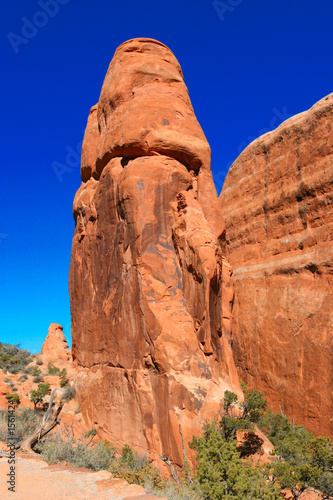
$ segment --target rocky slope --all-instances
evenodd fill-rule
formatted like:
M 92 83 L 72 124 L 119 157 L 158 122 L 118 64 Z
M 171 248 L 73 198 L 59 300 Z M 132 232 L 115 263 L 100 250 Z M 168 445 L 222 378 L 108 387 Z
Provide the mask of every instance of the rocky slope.
M 231 311 L 233 296 L 230 267 L 221 250 L 224 224 L 210 169 L 210 148 L 194 114 L 178 61 L 167 47 L 156 41 L 142 38 L 125 42 L 116 51 L 105 78 L 98 104 L 91 109 L 82 148 L 81 184 L 74 201 L 75 232 L 73 242 L 69 281 L 72 319 L 73 357 L 80 370 L 76 385 L 79 403 L 87 421 L 119 448 L 126 442 L 138 453 L 149 452 L 151 457 L 166 456 L 181 465 L 183 455 L 180 428 L 186 445 L 203 421 L 217 409 L 226 389 L 234 390 L 242 397 L 231 349 Z
M 67 387 L 61 388 L 59 374 L 54 374 L 50 375 L 48 371 L 48 364 L 51 363 L 55 368 L 62 369 L 66 369 L 69 385 L 73 386 L 74 380 L 77 374 L 77 370 L 72 361 L 71 351 L 63 333 L 63 327 L 53 322 L 48 329 L 48 333 L 42 347 L 41 354 L 37 354 L 33 355 L 33 361 L 25 367 L 38 369 L 40 373 L 40 379 L 38 383 L 34 376 L 27 370 L 20 370 L 17 374 L 10 373 L 10 370 L 6 372 L 0 369 L 0 410 L 5 410 L 8 406 L 8 402 L 5 395 L 9 393 L 17 393 L 20 399 L 20 407 L 33 409 L 34 405 L 30 400 L 32 390 L 37 390 L 40 382 L 45 383 L 49 383 L 51 391 L 56 390 L 55 401 L 59 401 Z M 77 402 L 74 398 L 69 401 L 67 401 L 61 413 L 61 424 L 58 429 L 60 433 L 66 433 L 69 428 L 72 430 L 76 437 L 80 438 L 90 428 L 86 426 Z M 50 395 L 46 395 L 43 400 L 46 404 L 50 399 Z M 42 406 L 38 404 L 39 409 Z
M 220 198 L 221 205 L 226 224 L 227 255 L 232 267 L 235 290 L 233 345 L 235 360 L 240 376 L 250 387 L 263 390 L 276 411 L 281 407 L 284 412 L 317 434 L 333 435 L 332 389 L 333 381 L 333 126 L 333 94 L 329 94 L 307 111 L 287 120 L 274 131 L 266 134 L 249 145 L 233 164 L 226 178 Z

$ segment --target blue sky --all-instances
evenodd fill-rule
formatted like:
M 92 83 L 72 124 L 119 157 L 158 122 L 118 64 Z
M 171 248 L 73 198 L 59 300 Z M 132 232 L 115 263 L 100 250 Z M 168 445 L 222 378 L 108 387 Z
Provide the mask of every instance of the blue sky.
M 2 101 L 2 128 L 0 222 L 1 329 L 0 342 L 20 343 L 34 352 L 39 352 L 50 322 L 61 323 L 70 342 L 70 315 L 68 289 L 68 274 L 73 231 L 72 202 L 80 183 L 78 152 L 90 107 L 97 102 L 107 68 L 117 46 L 128 39 L 141 36 L 158 39 L 170 47 L 181 64 L 194 109 L 212 149 L 212 168 L 215 182 L 219 193 L 229 166 L 247 144 L 256 137 L 273 128 L 290 116 L 305 110 L 333 90 L 332 39 L 333 2 L 329 0 L 230 0 L 215 2 L 208 0 L 128 0 L 120 3 L 103 0 L 17 0 L 3 2 L 0 26 L 2 77 L 0 82 Z M 68 170 L 63 175 L 55 174 L 60 163 Z

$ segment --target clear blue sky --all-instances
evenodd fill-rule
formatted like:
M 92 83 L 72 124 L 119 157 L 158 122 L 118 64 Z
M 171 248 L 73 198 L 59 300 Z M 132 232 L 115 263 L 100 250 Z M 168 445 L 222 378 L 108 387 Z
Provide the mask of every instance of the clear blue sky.
M 109 63 L 117 46 L 129 38 L 144 36 L 160 40 L 172 49 L 181 64 L 195 112 L 212 148 L 212 169 L 218 192 L 229 166 L 246 144 L 289 116 L 305 110 L 333 90 L 332 39 L 333 2 L 329 0 L 228 0 L 216 2 L 209 0 L 128 0 L 121 2 L 102 0 L 10 0 L 2 1 L 0 25 L 2 76 L 1 80 L 2 116 L 0 254 L 1 298 L 1 342 L 20 343 L 34 352 L 39 352 L 51 321 L 64 325 L 66 336 L 70 340 L 70 317 L 68 287 L 68 274 L 73 231 L 72 202 L 80 183 L 78 153 L 90 107 L 98 101 L 101 86 Z M 59 180 L 53 168 L 55 162 L 65 164 L 69 171 Z

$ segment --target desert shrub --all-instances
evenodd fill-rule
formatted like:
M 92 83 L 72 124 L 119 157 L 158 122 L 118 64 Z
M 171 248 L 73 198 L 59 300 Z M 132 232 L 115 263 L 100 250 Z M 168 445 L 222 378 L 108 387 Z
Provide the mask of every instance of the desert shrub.
M 20 344 L 12 345 L 4 343 L 0 343 L 0 367 L 4 372 L 8 371 L 14 374 L 18 373 L 24 369 L 31 361 L 31 353 L 25 349 L 20 349 Z
M 279 498 L 279 489 L 273 484 L 267 481 L 262 470 L 258 467 L 254 467 L 249 460 L 242 460 L 237 449 L 237 443 L 236 439 L 230 439 L 226 440 L 218 422 L 216 421 L 205 425 L 202 435 L 198 438 L 194 437 L 189 445 L 193 449 L 197 451 L 197 457 L 198 465 L 196 471 L 196 479 L 199 483 L 196 487 L 198 493 L 203 495 L 207 499 L 212 500 L 229 499 L 237 500 L 254 499 L 271 500 Z
M 141 456 L 134 452 L 132 450 L 126 443 L 122 450 L 121 457 L 113 459 L 110 466 L 110 470 L 114 476 L 126 479 L 130 483 L 138 484 L 142 486 L 149 484 L 151 488 L 159 490 L 163 489 L 165 487 L 166 481 L 157 470 L 145 456 Z
M 20 403 L 20 399 L 18 394 L 16 393 L 6 393 L 5 396 L 8 402 L 12 402 L 16 405 L 18 405 Z
M 321 437 L 316 438 L 302 426 L 291 426 L 286 416 L 269 411 L 259 423 L 261 428 L 268 436 L 274 446 L 274 459 L 273 464 L 270 468 L 270 473 L 273 474 L 274 480 L 279 482 L 283 488 L 288 488 L 292 490 L 295 495 L 302 492 L 308 487 L 312 487 L 318 489 L 325 495 L 333 495 L 333 447 L 332 442 L 329 438 Z
M 23 374 L 25 374 L 30 375 L 34 367 L 35 366 L 32 365 L 28 366 L 21 370 Z
M 149 477 L 144 485 L 144 487 L 148 493 L 163 497 L 169 500 L 202 500 L 203 496 L 196 492 L 193 487 L 185 484 L 180 483 L 176 483 L 170 480 L 166 480 L 163 486 L 157 487 L 150 483 Z
M 93 426 L 92 428 L 88 430 L 85 434 L 85 437 L 91 437 L 89 436 L 95 437 L 93 436 L 97 435 L 97 431 Z
M 12 382 L 10 378 L 6 377 L 4 380 L 4 383 L 9 384 Z
M 48 374 L 51 375 L 59 375 L 60 371 L 60 369 L 58 367 L 54 366 L 52 362 L 49 362 L 48 365 Z
M 16 392 L 17 391 L 17 387 L 15 386 L 15 382 L 9 379 L 9 383 L 8 381 L 7 384 L 10 388 L 12 392 Z
M 76 467 L 85 467 L 95 471 L 107 469 L 113 459 L 115 451 L 113 446 L 107 441 L 102 441 L 95 443 L 83 436 L 80 440 L 68 435 L 65 439 L 58 434 L 54 436 L 47 437 L 37 444 L 37 448 L 45 461 L 49 464 L 57 462 L 65 461 Z
M 40 375 L 38 375 L 33 378 L 33 383 L 37 383 L 38 384 L 44 381 L 44 378 Z
M 39 366 L 43 365 L 43 361 L 40 359 L 39 358 L 36 362 L 37 365 Z
M 243 402 L 239 402 L 236 394 L 230 391 L 226 390 L 224 394 L 224 398 L 219 412 L 221 418 L 219 424 L 220 430 L 225 440 L 235 439 L 237 431 L 246 430 L 251 433 L 254 428 L 254 423 L 258 422 L 267 406 L 267 400 L 263 399 L 263 393 L 255 390 L 248 391 L 246 385 L 242 382 L 242 386 L 245 396 Z
M 60 380 L 60 385 L 62 388 L 68 385 L 69 384 L 69 380 L 67 375 L 67 371 L 65 367 L 64 369 L 61 370 L 59 374 Z
M 74 412 L 74 414 L 77 414 L 81 412 L 81 410 L 79 406 L 78 405 Z
M 37 376 L 41 374 L 41 371 L 38 366 L 34 365 L 31 370 L 30 372 L 32 376 Z
M 24 374 L 19 378 L 19 382 L 21 383 L 28 379 L 28 376 L 25 374 Z
M 35 430 L 37 426 L 38 422 L 38 415 L 32 409 L 28 408 L 23 409 L 19 408 L 15 413 L 15 436 L 18 442 L 20 442 L 24 439 L 31 435 Z M 8 415 L 7 410 L 3 410 L 5 411 L 0 411 L 0 441 L 6 442 L 8 438 Z
M 30 396 L 30 401 L 34 403 L 34 409 L 36 409 L 38 403 L 43 403 L 43 400 L 46 395 L 51 393 L 50 383 L 39 383 L 38 388 L 39 389 L 33 390 L 31 391 Z
M 64 391 L 61 397 L 61 399 L 65 401 L 69 401 L 75 397 L 76 392 L 75 388 L 71 386 L 67 386 Z

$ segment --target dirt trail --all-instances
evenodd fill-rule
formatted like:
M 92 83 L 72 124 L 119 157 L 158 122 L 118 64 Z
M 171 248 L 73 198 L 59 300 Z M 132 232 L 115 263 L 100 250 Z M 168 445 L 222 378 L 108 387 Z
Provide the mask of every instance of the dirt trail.
M 83 469 L 74 469 L 64 466 L 48 466 L 44 461 L 17 457 L 15 467 L 15 493 L 7 490 L 10 485 L 6 482 L 10 478 L 6 475 L 10 472 L 7 458 L 0 458 L 0 499 L 5 500 L 9 499 L 22 500 L 59 500 L 63 499 L 70 500 L 78 499 L 87 500 L 91 499 L 126 500 L 163 500 L 153 495 L 146 494 L 144 489 L 137 485 L 130 485 L 122 479 L 109 478 L 110 474 L 106 471 L 94 472 Z

